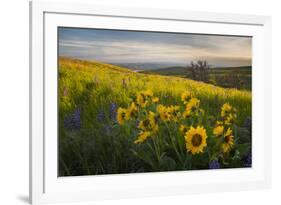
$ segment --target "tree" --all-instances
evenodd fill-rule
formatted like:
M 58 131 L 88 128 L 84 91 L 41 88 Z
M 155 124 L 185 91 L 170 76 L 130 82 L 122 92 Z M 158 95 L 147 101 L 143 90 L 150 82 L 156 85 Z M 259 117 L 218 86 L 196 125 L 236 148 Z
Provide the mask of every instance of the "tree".
M 195 80 L 206 82 L 209 82 L 209 72 L 210 66 L 206 60 L 198 60 L 198 61 L 194 63 L 193 60 L 190 64 L 189 68 L 188 68 L 190 75 L 191 78 Z

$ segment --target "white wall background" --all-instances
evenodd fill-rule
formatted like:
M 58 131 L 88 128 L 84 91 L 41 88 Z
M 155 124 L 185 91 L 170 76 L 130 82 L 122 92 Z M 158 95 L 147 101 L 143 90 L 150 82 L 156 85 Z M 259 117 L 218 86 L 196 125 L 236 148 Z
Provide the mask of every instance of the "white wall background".
M 28 61 L 28 40 L 29 36 L 28 31 L 29 24 L 28 15 L 28 0 L 7 0 L 1 1 L 0 8 L 0 91 L 0 205 L 8 205 L 27 204 L 28 198 L 28 128 L 29 124 L 28 119 L 28 97 L 29 93 L 28 84 L 29 80 Z M 125 205 L 138 204 L 159 204 L 163 205 L 178 204 L 226 204 L 230 205 L 235 204 L 253 204 L 257 203 L 266 204 L 280 204 L 281 182 L 281 152 L 280 111 L 281 99 L 280 95 L 281 83 L 281 65 L 280 60 L 281 54 L 280 50 L 281 44 L 281 8 L 280 1 L 276 0 L 183 0 L 105 0 L 101 1 L 95 0 L 80 0 L 80 2 L 91 2 L 99 4 L 139 7 L 146 7 L 172 9 L 182 9 L 200 11 L 227 12 L 246 14 L 272 15 L 273 24 L 273 116 L 273 188 L 270 190 L 265 190 L 231 193 L 225 193 L 154 198 L 132 199 L 113 201 L 105 201 L 74 204 L 96 204 L 100 205 L 119 204 Z

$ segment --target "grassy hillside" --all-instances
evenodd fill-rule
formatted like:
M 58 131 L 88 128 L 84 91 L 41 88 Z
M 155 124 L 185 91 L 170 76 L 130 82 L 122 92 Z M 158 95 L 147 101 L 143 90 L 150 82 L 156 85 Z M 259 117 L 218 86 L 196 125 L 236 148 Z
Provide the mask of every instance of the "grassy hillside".
M 251 66 L 243 66 L 241 67 L 233 67 L 217 68 L 213 68 L 209 70 L 210 78 L 210 82 L 222 87 L 230 88 L 231 86 L 228 82 L 227 84 L 228 79 L 220 79 L 224 76 L 232 75 L 236 75 L 239 76 L 240 80 L 244 82 L 242 88 L 244 89 L 251 90 L 251 83 L 252 85 L 251 76 L 252 70 Z M 190 78 L 191 77 L 189 72 L 187 71 L 189 70 L 184 67 L 167 67 L 169 68 L 164 68 L 151 70 L 147 71 L 143 71 L 143 73 L 152 74 L 157 74 L 161 75 L 174 76 Z
M 185 109 L 181 101 L 181 94 L 187 90 L 200 100 L 200 107 L 205 111 L 200 122 L 206 129 L 208 136 L 212 136 L 213 128 L 217 120 L 221 118 L 220 111 L 223 104 L 227 102 L 232 105 L 237 109 L 236 130 L 244 126 L 245 122 L 251 115 L 251 92 L 232 89 L 226 89 L 212 85 L 178 77 L 145 74 L 133 72 L 127 69 L 116 66 L 91 61 L 84 61 L 67 58 L 59 58 L 59 161 L 59 171 L 61 176 L 95 174 L 105 174 L 152 171 L 197 169 L 202 168 L 207 168 L 205 164 L 195 165 L 186 165 L 191 159 L 189 154 L 183 151 L 182 156 L 185 160 L 183 165 L 173 159 L 174 153 L 168 148 L 163 149 L 162 158 L 159 157 L 157 166 L 154 164 L 153 157 L 147 157 L 147 147 L 133 144 L 138 134 L 135 124 L 139 121 L 135 121 L 122 125 L 118 124 L 116 120 L 117 108 L 122 107 L 127 108 L 136 98 L 137 93 L 144 90 L 151 90 L 155 96 L 159 97 L 159 102 L 165 106 L 174 105 L 180 105 L 180 110 Z M 223 167 L 238 167 L 242 164 L 234 165 L 229 160 Z M 204 159 L 208 164 L 212 157 L 204 155 Z M 159 136 L 164 136 L 167 131 L 160 131 Z M 249 142 L 250 138 L 248 133 L 246 141 Z M 235 136 L 241 131 L 235 131 Z M 176 130 L 176 136 L 180 135 Z M 152 105 L 150 109 L 155 109 Z M 181 143 L 179 146 L 183 149 Z

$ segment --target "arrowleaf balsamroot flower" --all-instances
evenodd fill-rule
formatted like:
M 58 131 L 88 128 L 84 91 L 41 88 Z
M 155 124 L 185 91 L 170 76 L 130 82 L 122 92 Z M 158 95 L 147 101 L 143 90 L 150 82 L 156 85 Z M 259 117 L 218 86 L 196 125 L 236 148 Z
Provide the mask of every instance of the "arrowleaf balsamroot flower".
M 189 102 L 187 103 L 186 108 L 192 109 L 197 108 L 199 107 L 200 101 L 199 99 L 195 98 L 191 98 Z
M 145 90 L 147 91 L 142 91 L 137 94 L 137 98 L 136 100 L 138 105 L 142 107 L 144 107 L 148 104 L 148 100 L 152 98 L 153 96 L 153 92 L 150 90 Z
M 132 120 L 133 124 L 137 123 L 137 128 L 139 132 L 133 144 L 140 144 L 145 142 L 149 137 L 160 141 L 165 140 L 163 137 L 163 132 L 165 129 L 161 130 L 165 124 L 165 128 L 169 129 L 173 126 L 172 133 L 175 129 L 174 128 L 178 129 L 184 136 L 186 150 L 193 155 L 203 153 L 205 148 L 207 147 L 207 132 L 203 125 L 195 127 L 193 119 L 200 118 L 201 115 L 204 116 L 204 110 L 200 108 L 200 101 L 198 98 L 194 97 L 187 91 L 181 94 L 181 99 L 184 104 L 184 110 L 181 114 L 181 107 L 177 105 L 164 105 L 159 103 L 159 98 L 154 96 L 151 90 L 144 91 L 141 91 L 137 94 L 136 101 L 131 103 L 127 108 L 119 107 L 117 111 L 117 120 L 120 125 L 124 124 L 124 122 Z M 219 143 L 216 143 L 223 153 L 228 153 L 233 148 L 234 142 L 234 136 L 231 128 L 236 116 L 236 109 L 226 102 L 221 108 L 220 116 L 220 120 L 217 122 L 212 131 L 214 136 L 216 136 Z M 210 169 L 215 168 L 220 168 L 220 164 L 218 160 L 208 161 Z M 184 118 L 192 117 L 190 122 Z M 169 135 L 173 135 L 169 130 Z M 212 143 L 209 149 L 212 149 Z M 164 122 L 168 122 L 170 123 L 162 123 Z
M 133 101 L 130 106 L 126 111 L 125 119 L 128 120 L 129 120 L 136 115 L 137 109 L 137 107 L 135 103 Z
M 153 103 L 158 103 L 159 102 L 159 98 L 158 97 L 154 97 L 152 100 Z
M 144 142 L 145 140 L 151 136 L 151 133 L 148 131 L 141 131 L 138 136 L 138 137 L 134 142 L 135 144 L 139 144 Z
M 169 120 L 178 121 L 179 117 L 180 119 L 181 113 L 179 111 L 179 106 L 170 105 L 172 106 L 168 106 L 166 109 L 167 112 L 169 116 Z
M 188 130 L 188 127 L 185 125 L 180 125 L 180 126 L 179 130 L 183 133 L 185 134 Z
M 221 111 L 221 117 L 224 117 L 229 114 L 232 109 L 232 106 L 228 103 L 226 103 L 222 106 Z
M 186 118 L 190 117 L 193 114 L 198 110 L 199 110 L 200 100 L 196 98 L 191 98 L 187 104 L 186 105 L 185 111 L 183 113 L 183 117 Z
M 226 115 L 225 124 L 227 125 L 231 125 L 234 121 L 234 116 L 231 112 L 227 117 Z
M 125 122 L 126 118 L 127 109 L 123 108 L 119 107 L 121 108 L 118 108 L 117 113 L 117 122 L 121 125 Z
M 144 97 L 143 93 L 139 93 L 138 95 L 137 93 L 137 97 L 136 101 L 139 106 L 144 107 L 146 106 L 147 102 L 145 96 Z
M 157 112 L 159 113 L 160 119 L 164 121 L 164 122 L 168 122 L 173 120 L 173 121 L 177 122 L 181 115 L 181 113 L 179 111 L 179 106 L 171 105 L 167 107 L 161 104 L 157 106 Z
M 213 134 L 218 137 L 219 136 L 223 135 L 224 127 L 223 125 L 219 124 L 217 124 L 213 130 Z
M 234 139 L 233 139 L 234 137 L 232 133 L 232 131 L 229 127 L 225 134 L 223 140 L 222 147 L 222 151 L 225 153 L 229 151 L 230 151 L 234 144 Z
M 151 111 L 150 111 L 148 115 L 148 119 L 143 120 L 139 122 L 138 128 L 144 131 L 151 131 L 152 133 L 156 133 L 158 131 L 159 127 L 157 123 L 157 117 L 155 113 Z
M 187 131 L 185 135 L 186 147 L 187 151 L 190 151 L 192 154 L 193 155 L 203 152 L 203 150 L 207 145 L 207 136 L 205 128 L 202 126 L 197 126 L 195 129 L 192 125 L 188 131 Z
M 139 122 L 138 127 L 140 129 L 145 130 L 149 129 L 149 120 L 147 119 L 145 120 L 143 120 Z
M 145 90 L 147 91 L 142 91 L 142 93 L 143 93 L 145 97 L 153 97 L 153 92 L 150 90 Z
M 169 121 L 169 117 L 170 118 L 168 113 L 167 110 L 167 108 L 163 105 L 161 104 L 157 106 L 157 112 L 159 113 L 160 117 L 160 119 L 164 121 L 164 122 Z
M 187 104 L 190 99 L 192 96 L 190 92 L 188 91 L 184 91 L 181 95 L 181 99 L 184 104 Z
M 233 124 L 236 118 L 236 110 L 237 112 L 236 108 L 232 107 L 229 103 L 226 103 L 222 106 L 221 111 L 221 117 L 223 118 L 225 125 L 229 125 Z
M 148 117 L 150 127 L 153 132 L 157 132 L 159 128 L 158 124 L 157 123 L 157 117 L 155 113 L 151 111 L 150 110 Z

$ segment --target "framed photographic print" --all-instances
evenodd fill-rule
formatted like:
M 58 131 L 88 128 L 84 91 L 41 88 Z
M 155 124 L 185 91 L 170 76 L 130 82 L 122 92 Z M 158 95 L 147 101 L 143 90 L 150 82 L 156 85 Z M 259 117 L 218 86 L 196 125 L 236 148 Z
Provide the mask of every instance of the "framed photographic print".
M 30 2 L 30 58 L 30 106 L 31 110 L 30 119 L 30 199 L 33 204 L 136 197 L 243 190 L 271 187 L 271 89 L 270 84 L 271 62 L 271 40 L 270 17 L 245 15 L 149 9 L 108 7 L 80 4 L 40 2 Z

